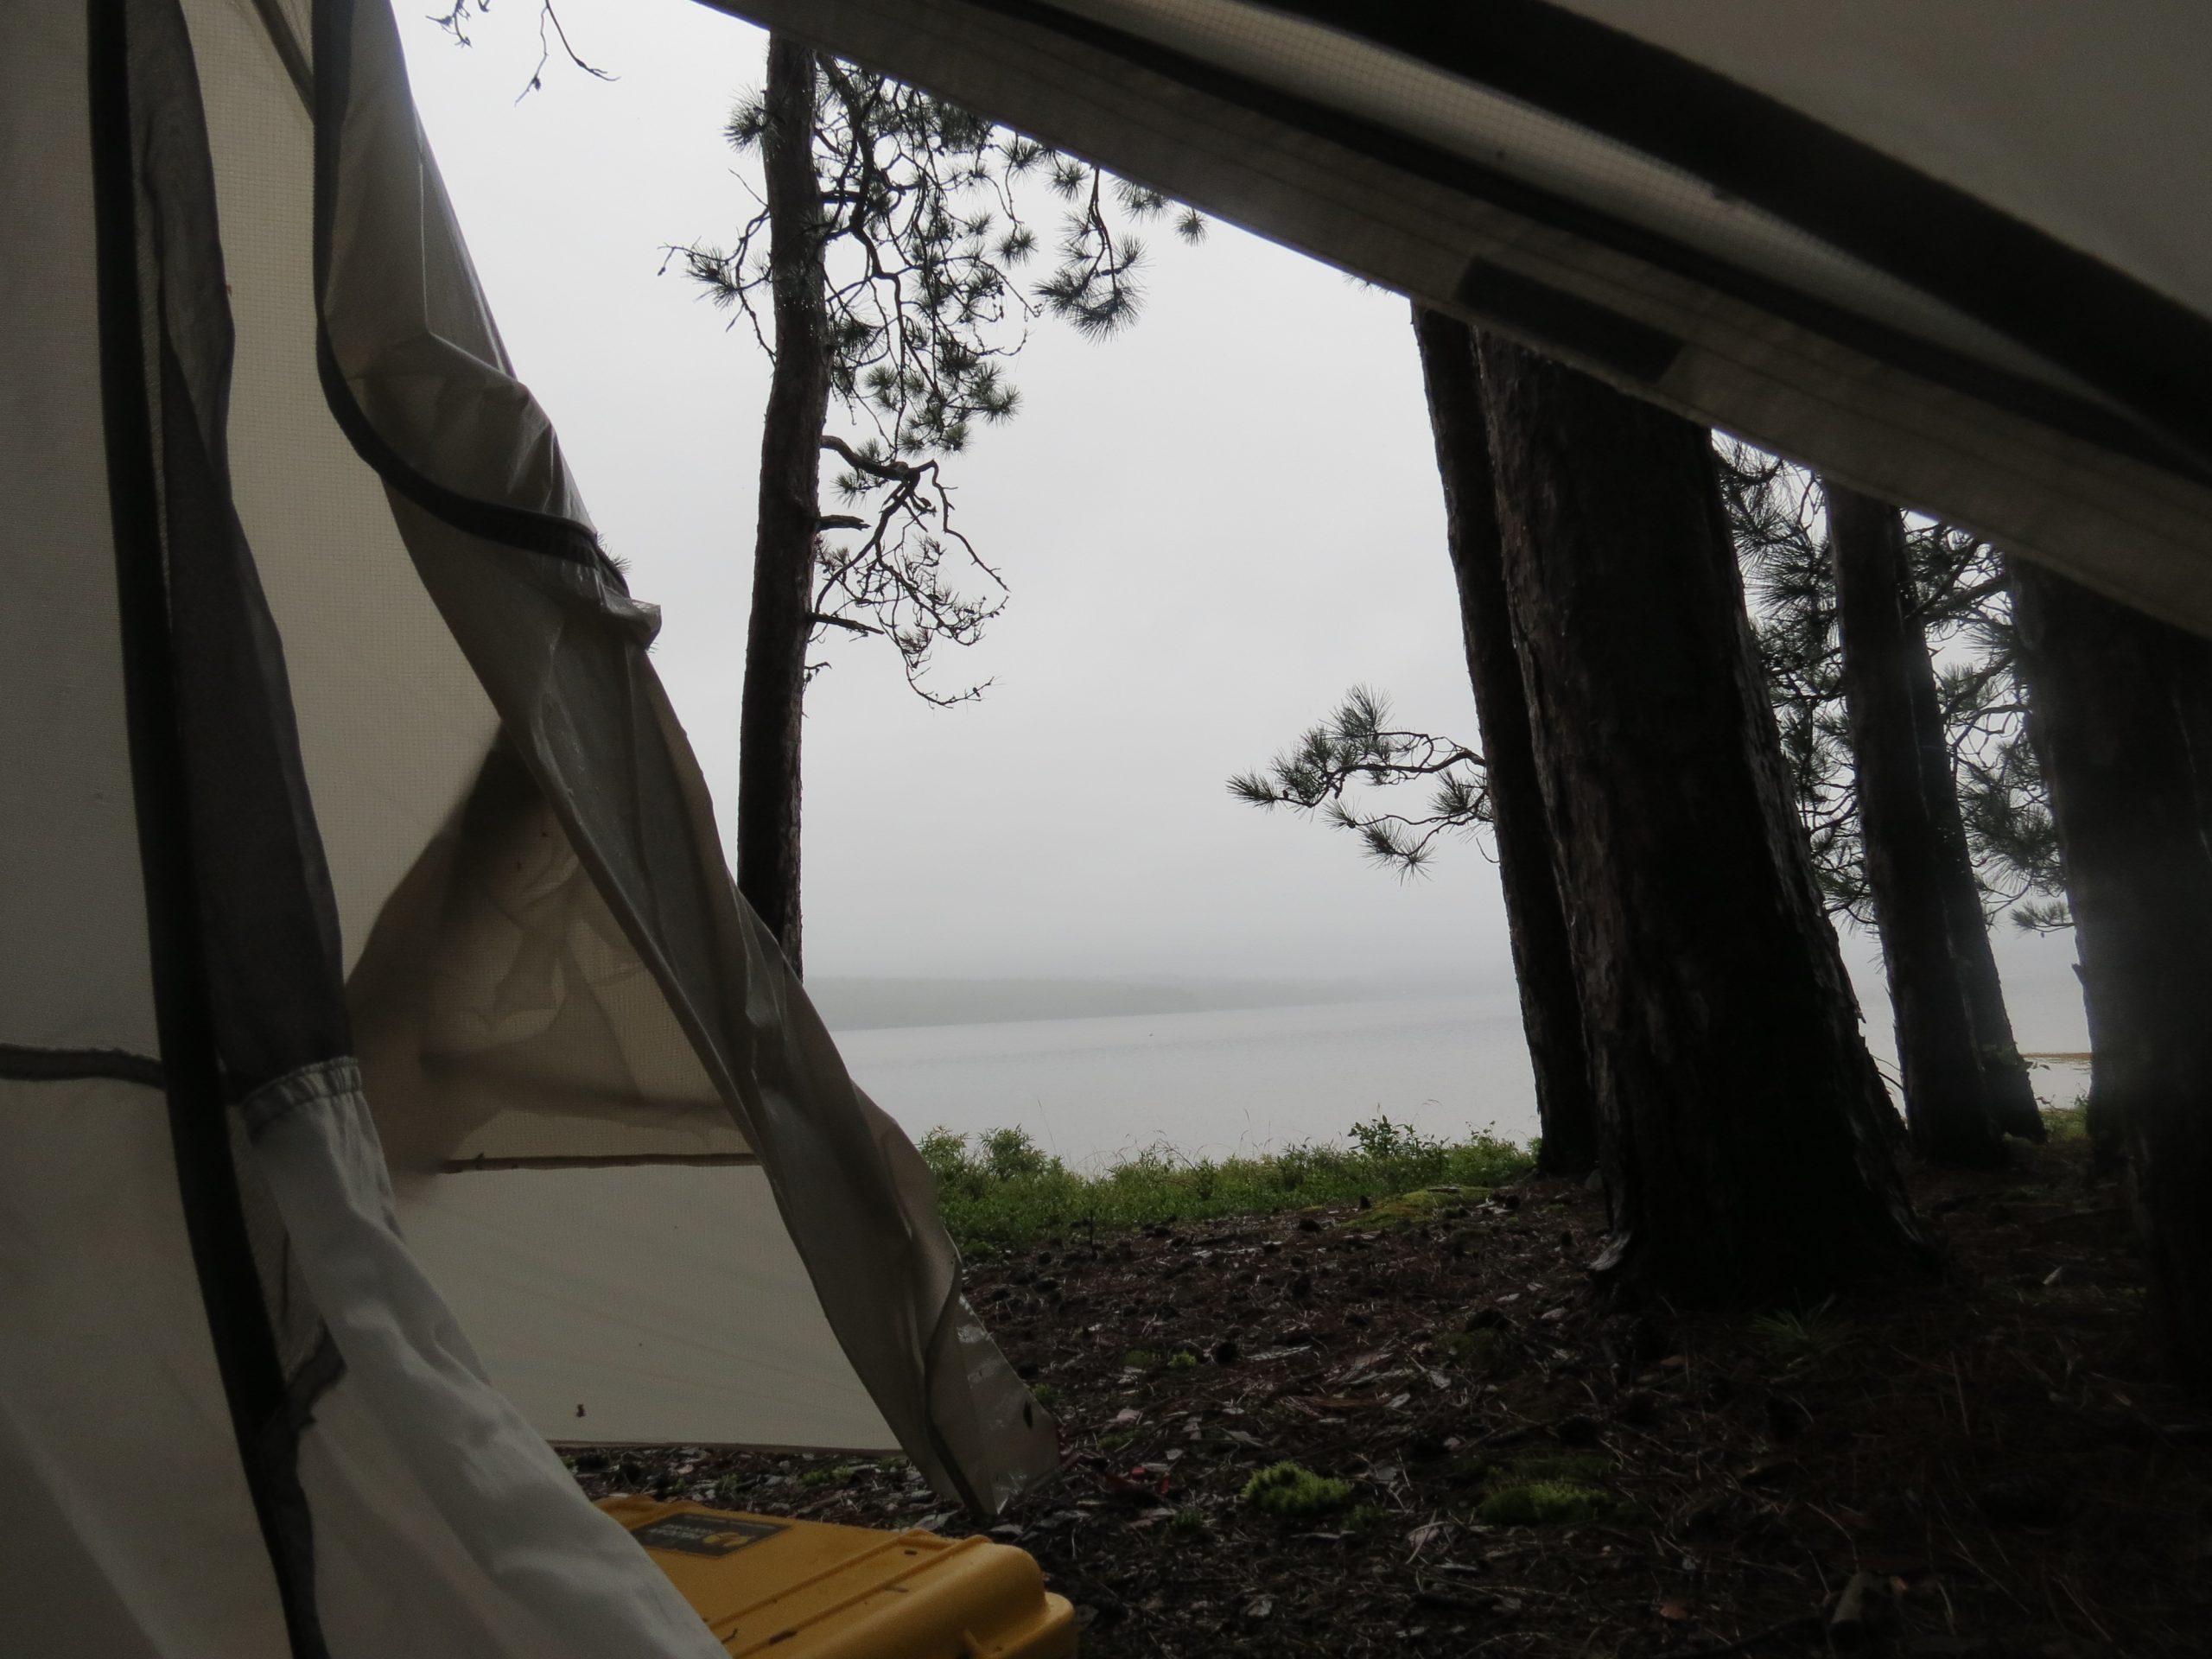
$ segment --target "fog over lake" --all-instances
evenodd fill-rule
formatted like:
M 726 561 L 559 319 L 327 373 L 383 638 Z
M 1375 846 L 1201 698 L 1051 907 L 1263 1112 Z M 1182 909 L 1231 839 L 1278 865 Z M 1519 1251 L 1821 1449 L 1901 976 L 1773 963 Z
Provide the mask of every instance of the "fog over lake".
M 1207 1159 L 1341 1137 L 1352 1122 L 1383 1115 L 1436 1137 L 1458 1138 L 1479 1130 L 1523 1141 L 1537 1133 L 1532 1075 L 1511 985 L 1429 987 L 1252 981 L 875 980 L 817 982 L 812 989 L 857 1079 L 914 1136 L 940 1127 L 970 1135 L 1016 1125 L 1066 1161 L 1091 1168 L 1147 1147 Z M 2039 1061 L 2032 1075 L 2044 1103 L 2067 1105 L 2088 1083 L 2084 1066 Z M 1894 1078 L 1886 1031 L 1870 1031 L 1870 1045 Z

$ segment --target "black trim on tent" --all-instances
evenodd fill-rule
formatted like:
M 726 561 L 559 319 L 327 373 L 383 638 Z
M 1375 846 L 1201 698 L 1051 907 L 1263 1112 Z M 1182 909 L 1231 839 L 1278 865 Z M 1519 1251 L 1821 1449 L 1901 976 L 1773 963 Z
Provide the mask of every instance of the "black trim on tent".
M 256 1511 L 295 1659 L 328 1659 L 315 1605 L 311 1523 L 296 1470 L 295 1419 L 247 1231 L 232 1151 L 195 863 L 190 784 L 178 709 L 178 672 L 165 553 L 188 559 L 194 550 L 168 546 L 162 486 L 166 446 L 157 459 L 149 385 L 149 298 L 160 302 L 165 248 L 142 244 L 137 160 L 181 136 L 181 118 L 197 120 L 196 88 L 182 18 L 164 0 L 88 0 L 88 60 L 102 396 L 130 753 L 156 1019 L 179 1200 L 245 1484 Z M 181 71 L 152 110 L 137 106 L 136 75 Z M 174 95 L 187 82 L 195 88 L 193 107 L 181 111 Z M 155 292 L 141 292 L 142 269 Z
M 1649 385 L 1662 378 L 1682 348 L 1679 338 L 1486 261 L 1475 260 L 1466 267 L 1453 296 L 1458 302 L 1535 337 L 1548 339 L 1603 365 L 1627 379 Z
M 2212 383 L 2212 321 L 2132 276 L 1790 107 L 1665 49 L 1543 0 L 1484 0 L 1484 4 L 1438 6 L 1430 0 L 1267 0 L 1271 9 L 1307 18 L 1514 98 L 1679 168 L 1987 324 L 2132 408 L 2202 464 L 2212 457 L 2212 428 L 2202 389 Z
M 2007 409 L 2111 452 L 2202 481 L 2212 480 L 2212 454 L 2179 448 L 2171 439 L 2120 413 L 1837 306 L 1675 240 L 1376 123 L 1358 118 L 1122 29 L 1028 0 L 964 0 L 965 5 L 1060 37 L 1224 103 L 1318 137 L 1415 178 L 1459 192 L 1672 273 L 1923 379 Z M 746 16 L 745 0 L 699 0 L 715 9 Z M 1551 343 L 1571 351 L 1570 341 L 1554 337 Z M 1111 167 L 1114 156 L 1091 157 Z
M 312 25 L 314 84 L 314 272 L 318 371 L 328 407 L 354 450 L 387 484 L 414 504 L 455 529 L 494 543 L 584 565 L 596 570 L 620 592 L 628 592 L 620 571 L 589 527 L 555 515 L 473 498 L 426 476 L 391 447 L 359 405 L 332 347 L 324 311 L 339 182 L 343 119 L 350 98 L 354 7 L 352 0 L 314 0 Z
M 57 1049 L 0 1043 L 0 1077 L 15 1081 L 45 1082 L 97 1078 L 112 1079 L 156 1088 L 164 1086 L 164 1070 L 159 1059 L 120 1049 Z

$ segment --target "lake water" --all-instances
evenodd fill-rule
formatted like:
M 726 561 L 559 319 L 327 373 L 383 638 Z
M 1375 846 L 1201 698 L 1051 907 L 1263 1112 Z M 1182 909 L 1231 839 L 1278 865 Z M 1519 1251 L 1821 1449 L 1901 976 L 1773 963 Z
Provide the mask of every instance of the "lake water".
M 1352 1122 L 1382 1114 L 1437 1136 L 1459 1137 L 1480 1128 L 1520 1141 L 1535 1134 L 1533 1084 L 1514 998 L 1461 994 L 1443 997 L 1151 1014 L 853 1030 L 838 1033 L 839 1047 L 861 1085 L 916 1138 L 939 1125 L 966 1134 L 1017 1124 L 1072 1165 L 1093 1166 L 1147 1146 L 1166 1146 L 1186 1156 L 1220 1156 L 1341 1136 Z M 2087 1084 L 2086 1066 L 2037 1065 L 2036 1090 L 2046 1104 L 2069 1105 Z M 1877 1044 L 1885 1070 L 1894 1075 L 1885 1045 Z
M 1461 995 L 1440 998 L 840 1032 L 836 1039 L 852 1072 L 874 1097 L 915 1137 L 938 1125 L 965 1133 L 1018 1124 L 1070 1163 L 1089 1164 L 1160 1143 L 1188 1156 L 1215 1156 L 1340 1137 L 1352 1122 L 1382 1114 L 1437 1135 L 1458 1137 L 1481 1128 L 1520 1141 L 1535 1133 L 1533 1084 L 1514 999 Z

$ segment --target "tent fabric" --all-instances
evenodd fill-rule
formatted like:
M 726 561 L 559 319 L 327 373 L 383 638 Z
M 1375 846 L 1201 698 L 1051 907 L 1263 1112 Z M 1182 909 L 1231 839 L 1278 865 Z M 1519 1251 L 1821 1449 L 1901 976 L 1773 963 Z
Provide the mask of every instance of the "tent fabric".
M 340 1061 L 287 1078 L 243 1103 L 255 1168 L 273 1193 L 308 1294 L 321 1310 L 346 1368 L 303 1428 L 301 1458 L 316 1518 L 337 1516 L 321 1548 L 339 1545 L 359 1577 L 359 1597 L 322 1600 L 323 1632 L 336 1652 L 389 1653 L 395 1622 L 415 1626 L 397 1650 L 594 1656 L 632 1651 L 703 1659 L 718 1649 L 694 1613 L 621 1532 L 587 1504 L 546 1443 L 491 1384 L 467 1337 L 400 1237 L 384 1163 L 355 1067 Z M 445 1603 L 391 1609 L 392 1586 L 416 1582 L 420 1566 Z
M 9 597 L 0 607 L 0 665 L 48 664 L 36 677 L 9 676 L 10 696 L 0 697 L 0 754 L 7 757 L 8 786 L 0 790 L 0 830 L 11 868 L 0 893 L 0 1071 L 60 1067 L 155 1066 L 156 1037 L 123 696 L 116 574 L 109 537 L 94 292 L 88 280 L 55 281 L 54 272 L 90 273 L 96 261 L 81 8 L 10 7 L 0 13 L 0 214 L 11 227 L 0 280 L 0 491 L 11 507 L 4 546 Z
M 473 1173 L 397 1177 L 407 1244 L 480 1350 L 500 1355 L 500 1390 L 533 1422 L 562 1424 L 563 1438 L 603 1442 L 727 1443 L 734 1423 L 748 1445 L 829 1449 L 896 1446 L 895 1439 L 842 1351 L 813 1295 L 804 1267 L 789 1246 L 764 1172 L 756 1166 L 674 1164 L 537 1168 L 518 1177 Z M 702 1306 L 721 1310 L 713 1320 L 698 1317 Z
M 0 1596 L 8 1632 L 55 1655 L 711 1655 L 711 1637 L 644 1554 L 585 1501 L 546 1443 L 556 1434 L 907 1450 L 946 1493 L 990 1509 L 1056 1464 L 1052 1427 L 972 1319 L 918 1156 L 850 1080 L 785 963 L 731 887 L 699 771 L 643 652 L 654 622 L 601 554 L 549 426 L 507 365 L 412 112 L 388 6 L 291 0 L 88 0 L 81 6 L 0 9 L 0 201 L 25 229 L 0 262 L 0 474 L 12 501 L 0 672 L 9 875 L 0 893 Z
M 549 423 L 511 372 L 413 111 L 389 7 L 323 0 L 315 12 L 316 226 L 325 387 L 347 435 L 383 475 L 418 574 L 501 716 L 505 734 L 683 1033 L 766 1176 L 830 1325 L 899 1442 L 940 1486 L 989 1511 L 1058 1463 L 1052 1423 L 959 1307 L 957 1256 L 937 1217 L 931 1177 L 903 1134 L 855 1088 L 788 965 L 729 881 L 702 777 L 645 652 L 658 618 L 630 596 L 597 543 Z
M 225 1659 L 288 1651 L 273 1577 L 230 1431 L 222 1382 L 204 1325 L 178 1316 L 200 1300 L 171 1150 L 167 1103 L 160 1088 L 105 1077 L 0 1083 L 0 1614 L 7 1651 L 136 1659 Z
M 707 0 L 934 91 L 1319 258 L 1542 349 L 1640 396 L 1802 461 L 1856 487 L 1950 519 L 2154 615 L 2212 632 L 2212 425 L 2199 390 L 2212 373 L 2212 231 L 2173 200 L 2171 160 L 2212 149 L 2212 118 L 2190 77 L 2212 54 L 2212 11 L 2171 0 L 2114 17 L 2052 0 L 1828 6 L 1732 0 L 1688 8 L 1658 0 L 1498 0 L 1446 10 L 1402 0 Z

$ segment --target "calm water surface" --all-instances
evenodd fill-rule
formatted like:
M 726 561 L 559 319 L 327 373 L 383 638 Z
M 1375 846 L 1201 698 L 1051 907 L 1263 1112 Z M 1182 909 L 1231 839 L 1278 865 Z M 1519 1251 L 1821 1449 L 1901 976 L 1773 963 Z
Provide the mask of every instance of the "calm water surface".
M 1142 1147 L 1161 1145 L 1192 1158 L 1260 1151 L 1300 1141 L 1339 1139 L 1352 1122 L 1382 1114 L 1437 1136 L 1459 1137 L 1482 1128 L 1519 1141 L 1536 1133 L 1531 1074 L 1513 998 L 1460 994 L 1448 997 L 1173 1014 L 841 1031 L 836 1040 L 856 1078 L 914 1137 L 941 1125 L 966 1134 L 1018 1124 L 1070 1163 L 1093 1166 Z M 2067 1106 L 2087 1084 L 2086 1066 L 2038 1065 L 2033 1077 L 2044 1103 Z M 1885 1071 L 1895 1077 L 1886 1043 L 1874 1044 Z
M 1535 1133 L 1533 1085 L 1515 1001 L 1461 995 L 1447 998 L 839 1032 L 838 1045 L 857 1080 L 913 1135 L 941 1125 L 964 1133 L 1018 1124 L 1071 1163 L 1090 1164 L 1160 1143 L 1188 1156 L 1215 1156 L 1340 1137 L 1351 1122 L 1382 1113 L 1436 1135 L 1458 1137 L 1483 1128 L 1519 1141 Z

